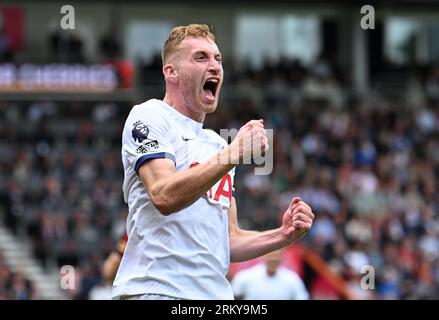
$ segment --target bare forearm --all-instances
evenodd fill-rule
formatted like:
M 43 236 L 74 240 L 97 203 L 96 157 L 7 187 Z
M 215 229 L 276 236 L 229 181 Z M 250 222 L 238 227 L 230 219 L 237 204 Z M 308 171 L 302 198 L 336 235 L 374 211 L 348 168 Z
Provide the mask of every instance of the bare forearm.
M 119 267 L 121 260 L 121 256 L 119 253 L 113 252 L 104 262 L 102 269 L 102 275 L 105 280 L 110 284 L 114 283 L 113 282 Z
M 159 180 L 150 187 L 150 194 L 154 203 L 163 214 L 169 214 L 174 213 L 188 206 L 197 200 L 219 180 L 235 166 L 229 163 L 222 163 L 219 158 L 224 159 L 228 151 L 227 147 L 213 157 L 206 163 L 201 163 L 196 166 L 163 179 Z
M 282 233 L 282 227 L 277 229 L 269 230 L 264 232 L 240 230 L 236 234 L 230 235 L 230 242 L 231 262 L 239 262 L 249 260 L 266 254 L 274 250 L 276 250 L 291 244 L 291 241 Z

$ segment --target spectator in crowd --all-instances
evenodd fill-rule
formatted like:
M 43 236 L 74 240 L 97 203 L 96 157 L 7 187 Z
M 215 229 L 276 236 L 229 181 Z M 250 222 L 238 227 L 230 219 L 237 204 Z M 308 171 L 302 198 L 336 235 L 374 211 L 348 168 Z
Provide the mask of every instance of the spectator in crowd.
M 236 299 L 245 300 L 307 300 L 309 296 L 308 292 L 302 280 L 298 274 L 292 270 L 282 266 L 282 250 L 276 250 L 264 256 L 265 261 L 247 269 L 242 270 L 236 273 L 232 280 L 232 285 L 234 293 Z
M 14 272 L 7 266 L 4 256 L 0 253 L 0 300 L 31 300 L 38 299 L 37 293 L 33 283 L 27 278 L 23 272 Z

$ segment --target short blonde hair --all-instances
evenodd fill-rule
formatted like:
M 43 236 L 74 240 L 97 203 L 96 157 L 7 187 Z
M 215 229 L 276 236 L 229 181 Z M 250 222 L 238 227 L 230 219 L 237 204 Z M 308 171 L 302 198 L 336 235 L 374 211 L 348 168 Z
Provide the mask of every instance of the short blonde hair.
M 195 38 L 207 38 L 215 42 L 215 36 L 210 30 L 209 26 L 204 24 L 192 24 L 185 26 L 181 26 L 173 28 L 164 44 L 162 52 L 162 62 L 164 66 L 171 54 L 179 50 L 179 46 L 181 42 L 185 39 L 190 37 Z

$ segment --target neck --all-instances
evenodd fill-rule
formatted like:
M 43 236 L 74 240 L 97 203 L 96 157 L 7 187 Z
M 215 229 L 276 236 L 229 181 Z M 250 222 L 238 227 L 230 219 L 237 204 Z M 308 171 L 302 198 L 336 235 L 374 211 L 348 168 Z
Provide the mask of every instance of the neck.
M 187 117 L 198 122 L 203 123 L 205 118 L 205 113 L 198 113 L 193 111 L 190 107 L 185 104 L 183 99 L 178 99 L 174 97 L 167 91 L 164 98 L 163 97 L 163 101 L 176 110 Z

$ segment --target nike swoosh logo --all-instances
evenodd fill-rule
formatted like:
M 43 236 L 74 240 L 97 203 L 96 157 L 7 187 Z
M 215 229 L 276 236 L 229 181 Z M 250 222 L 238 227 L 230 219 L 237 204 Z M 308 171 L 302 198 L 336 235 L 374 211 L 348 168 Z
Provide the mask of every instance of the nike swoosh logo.
M 183 136 L 182 135 L 182 140 L 186 142 L 192 140 L 194 140 L 194 138 L 186 138 Z

